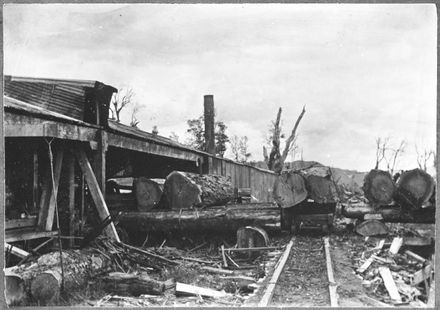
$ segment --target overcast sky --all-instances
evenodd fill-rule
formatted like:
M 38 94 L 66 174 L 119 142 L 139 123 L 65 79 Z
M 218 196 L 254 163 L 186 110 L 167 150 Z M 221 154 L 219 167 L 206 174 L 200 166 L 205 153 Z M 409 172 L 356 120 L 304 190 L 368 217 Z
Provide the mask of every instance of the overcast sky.
M 421 150 L 435 149 L 436 129 L 436 40 L 437 18 L 434 4 L 395 5 L 345 4 L 205 4 L 189 5 L 155 4 L 117 5 L 40 4 L 28 5 L 7 4 L 4 8 L 4 74 L 24 76 L 97 80 L 116 87 L 133 87 L 138 103 L 144 106 L 139 115 L 141 129 L 149 131 L 157 124 L 160 135 L 169 136 L 173 131 L 185 142 L 186 120 L 200 116 L 203 112 L 203 94 L 214 94 L 217 120 L 225 121 L 228 135 L 248 136 L 253 160 L 262 160 L 262 146 L 271 120 L 275 118 L 279 106 L 283 107 L 283 124 L 285 132 L 289 133 L 304 104 L 307 111 L 300 125 L 298 142 L 305 160 L 315 160 L 331 166 L 365 171 L 375 167 L 375 138 L 390 136 L 395 145 L 404 139 L 408 144 L 397 168 L 412 168 L 417 167 L 415 145 Z M 122 119 L 129 123 L 128 112 Z

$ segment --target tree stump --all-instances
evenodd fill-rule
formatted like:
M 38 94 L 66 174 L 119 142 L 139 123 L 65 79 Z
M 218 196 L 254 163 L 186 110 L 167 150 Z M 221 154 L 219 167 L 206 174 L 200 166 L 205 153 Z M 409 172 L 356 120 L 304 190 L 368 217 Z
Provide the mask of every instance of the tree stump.
M 145 177 L 134 178 L 133 185 L 133 193 L 136 198 L 137 206 L 138 211 L 147 211 L 156 207 L 161 199 L 165 180 L 163 179 L 149 179 Z
M 404 207 L 411 209 L 417 209 L 421 207 L 431 198 L 434 191 L 435 183 L 433 178 L 429 174 L 424 171 L 420 169 L 414 169 L 412 170 L 403 172 L 398 180 L 397 185 L 397 190 L 395 195 L 395 199 L 398 203 Z
M 185 209 L 198 206 L 213 206 L 226 204 L 234 199 L 234 188 L 229 180 L 223 176 L 215 175 L 201 175 L 193 173 L 174 171 L 168 175 L 164 184 L 163 196 L 164 202 L 160 202 L 172 209 Z
M 365 176 L 364 181 L 363 190 L 365 196 L 371 204 L 376 205 L 386 205 L 391 203 L 395 194 L 396 188 L 395 184 L 390 173 L 382 170 L 373 169 Z

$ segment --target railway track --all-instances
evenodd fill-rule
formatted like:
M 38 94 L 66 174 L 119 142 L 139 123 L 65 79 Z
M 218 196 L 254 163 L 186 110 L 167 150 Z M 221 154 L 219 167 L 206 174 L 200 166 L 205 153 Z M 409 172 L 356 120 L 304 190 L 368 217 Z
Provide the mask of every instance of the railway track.
M 320 307 L 337 306 L 337 302 L 335 298 L 336 285 L 334 281 L 332 273 L 331 262 L 328 258 L 329 248 L 325 246 L 326 242 L 322 235 L 297 235 L 292 237 L 286 245 L 284 251 L 274 252 L 267 262 L 268 273 L 265 278 L 260 284 L 255 294 L 244 303 L 244 306 L 256 306 L 260 307 L 271 306 Z

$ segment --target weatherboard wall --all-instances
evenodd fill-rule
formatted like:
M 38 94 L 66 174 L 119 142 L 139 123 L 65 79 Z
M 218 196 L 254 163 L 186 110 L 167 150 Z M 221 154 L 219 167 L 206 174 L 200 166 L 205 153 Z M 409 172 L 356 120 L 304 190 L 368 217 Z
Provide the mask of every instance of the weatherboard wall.
M 277 176 L 274 172 L 257 168 L 225 159 L 214 157 L 212 157 L 212 166 L 209 172 L 210 173 L 224 176 L 230 179 L 234 187 L 241 188 L 251 188 L 252 195 L 261 202 L 273 202 L 272 194 L 273 186 Z

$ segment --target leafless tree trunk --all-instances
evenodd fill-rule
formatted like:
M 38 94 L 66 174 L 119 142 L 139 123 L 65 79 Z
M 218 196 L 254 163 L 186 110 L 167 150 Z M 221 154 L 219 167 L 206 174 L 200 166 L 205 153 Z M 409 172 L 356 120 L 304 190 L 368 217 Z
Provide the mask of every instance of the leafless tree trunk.
M 425 149 L 423 153 L 419 153 L 419 151 L 416 144 L 416 146 L 415 147 L 417 155 L 417 161 L 419 168 L 423 170 L 423 171 L 427 171 L 427 164 L 432 155 L 433 157 L 435 162 L 435 155 L 434 151 L 431 150 L 429 151 Z M 434 164 L 435 166 L 435 163 Z
M 376 162 L 375 169 L 379 169 L 379 165 L 381 161 L 385 158 L 385 154 L 389 140 L 389 137 L 387 137 L 383 139 L 379 137 L 377 138 L 376 139 Z
M 391 175 L 393 176 L 396 163 L 399 156 L 399 154 L 403 153 L 405 148 L 405 142 L 406 141 L 402 140 L 398 148 L 390 148 L 388 149 L 390 154 L 389 157 L 385 157 L 385 159 L 387 163 L 387 168 Z
M 116 120 L 118 122 L 120 122 L 120 113 L 122 109 L 132 102 L 133 97 L 134 93 L 132 88 L 129 88 L 125 89 L 121 88 L 118 92 L 113 95 L 110 105 L 110 109 L 112 116 L 112 118 Z
M 282 171 L 284 163 L 288 155 L 291 150 L 295 140 L 296 136 L 296 132 L 300 122 L 303 117 L 305 113 L 305 105 L 302 111 L 296 121 L 293 129 L 290 135 L 286 141 L 285 147 L 282 154 L 280 150 L 280 134 L 281 136 L 280 123 L 282 108 L 279 108 L 276 120 L 274 124 L 274 130 L 272 140 L 272 148 L 271 152 L 267 161 L 268 168 L 274 172 L 279 173 Z

